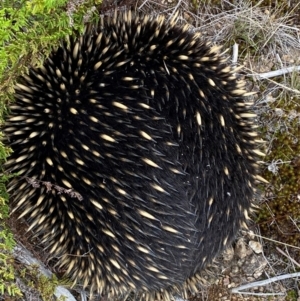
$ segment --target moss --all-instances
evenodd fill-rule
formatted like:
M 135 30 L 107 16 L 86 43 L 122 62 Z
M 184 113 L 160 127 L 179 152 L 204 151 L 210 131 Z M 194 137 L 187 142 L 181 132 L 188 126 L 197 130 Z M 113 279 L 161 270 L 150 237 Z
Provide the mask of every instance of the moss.
M 297 301 L 297 292 L 294 290 L 290 290 L 287 292 L 286 299 L 284 300 L 289 301 Z
M 22 296 L 22 294 L 20 290 L 15 283 L 15 270 L 13 265 L 14 261 L 10 253 L 15 244 L 13 239 L 12 234 L 8 229 L 3 229 L 1 223 L 0 226 L 3 230 L 0 233 L 0 297 L 1 295 L 5 298 L 9 298 L 10 296 L 18 298 Z M 0 204 L 3 208 L 3 204 Z
M 265 120 L 268 120 L 268 127 L 265 127 L 264 131 L 272 140 L 271 147 L 265 160 L 268 164 L 264 170 L 262 176 L 268 180 L 270 184 L 266 188 L 266 200 L 262 205 L 258 216 L 257 221 L 261 227 L 262 235 L 295 246 L 300 247 L 300 234 L 299 230 L 300 224 L 300 131 L 300 98 L 292 98 L 288 95 L 284 93 L 279 96 L 279 100 L 272 103 L 264 116 Z M 299 250 L 294 249 L 294 255 L 296 260 L 300 260 L 300 255 Z
M 4 118 L 8 111 L 8 103 L 13 102 L 14 85 L 18 77 L 27 72 L 29 66 L 39 66 L 52 50 L 68 35 L 75 31 L 79 32 L 83 30 L 85 17 L 90 16 L 90 21 L 94 21 L 99 16 L 91 9 L 94 5 L 98 5 L 102 1 L 75 1 L 59 0 L 55 1 L 49 0 L 23 0 L 17 1 L 5 0 L 1 1 L 0 14 L 0 126 L 4 123 Z M 6 224 L 9 213 L 8 199 L 8 195 L 5 188 L 6 176 L 0 177 L 0 300 L 2 296 L 7 300 L 17 300 L 22 295 L 20 289 L 16 286 L 15 273 L 16 275 L 15 263 L 11 254 L 14 243 L 13 237 Z M 37 286 L 40 287 L 42 296 L 50 296 L 53 292 L 52 288 L 56 282 L 50 285 L 42 276 L 37 278 Z M 3 138 L 0 132 L 0 165 L 2 165 L 11 150 L 2 144 Z M 43 300 L 52 300 L 47 297 Z
M 23 283 L 27 288 L 27 295 L 32 297 L 35 296 L 40 296 L 42 300 L 52 301 L 57 300 L 54 295 L 55 289 L 58 285 L 63 285 L 68 286 L 72 285 L 70 283 L 64 280 L 59 280 L 54 274 L 49 278 L 43 275 L 39 271 L 38 266 L 35 265 L 27 266 L 20 265 L 18 268 L 18 276 L 22 279 Z M 65 297 L 61 297 L 58 301 L 63 301 Z
M 2 1 L 0 11 L 0 37 L 1 45 L 5 45 L 0 50 L 0 96 L 2 105 L 7 101 L 13 99 L 12 95 L 14 91 L 13 87 L 17 77 L 27 72 L 30 65 L 38 67 L 54 48 L 58 46 L 61 40 L 63 40 L 74 31 L 82 31 L 84 26 L 84 21 L 88 14 L 91 20 L 95 20 L 99 16 L 90 9 L 101 1 L 71 1 L 61 0 L 57 1 L 47 0 L 24 1 Z

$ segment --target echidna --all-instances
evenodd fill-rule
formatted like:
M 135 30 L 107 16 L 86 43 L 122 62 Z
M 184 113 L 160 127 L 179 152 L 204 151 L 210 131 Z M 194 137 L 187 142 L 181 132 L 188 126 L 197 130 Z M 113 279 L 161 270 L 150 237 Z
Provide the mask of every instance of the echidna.
M 99 25 L 89 26 L 81 37 L 70 39 L 53 52 L 40 69 L 31 69 L 28 76 L 24 76 L 16 86 L 15 103 L 10 107 L 11 113 L 3 129 L 14 152 L 5 165 L 6 172 L 19 174 L 8 184 L 13 200 L 13 208 L 29 221 L 31 230 L 41 237 L 50 254 L 57 257 L 60 268 L 77 281 L 97 292 L 117 297 L 132 292 L 145 299 L 161 294 L 166 296 L 174 289 L 189 287 L 194 275 L 203 268 L 232 241 L 238 230 L 247 222 L 256 179 L 256 159 L 254 117 L 249 104 L 244 102 L 245 90 L 243 81 L 239 81 L 219 49 L 204 42 L 186 26 L 176 25 L 175 18 L 167 22 L 163 16 L 156 17 L 132 15 L 131 11 L 104 18 Z

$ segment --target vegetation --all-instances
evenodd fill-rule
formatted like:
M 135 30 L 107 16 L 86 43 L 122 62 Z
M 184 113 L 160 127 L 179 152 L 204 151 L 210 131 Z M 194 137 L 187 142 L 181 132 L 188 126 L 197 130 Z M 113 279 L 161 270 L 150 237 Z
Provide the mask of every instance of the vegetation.
M 83 30 L 85 22 L 94 22 L 99 18 L 95 6 L 102 2 L 89 0 L 85 1 L 49 0 L 20 0 L 16 1 L 4 0 L 0 4 L 0 114 L 0 127 L 8 111 L 8 104 L 13 100 L 14 86 L 19 76 L 27 73 L 30 66 L 36 67 L 42 65 L 43 61 L 47 58 L 50 52 L 58 46 L 61 40 L 65 40 L 68 35 L 84 31 Z M 8 202 L 8 195 L 5 188 L 5 184 L 7 177 L 5 175 L 0 177 L 0 300 L 2 295 L 20 297 L 22 294 L 20 290 L 16 285 L 16 265 L 11 254 L 13 248 L 15 244 L 11 233 L 7 226 L 7 221 L 9 209 Z M 26 279 L 30 275 L 36 279 L 33 283 L 40 291 L 45 300 L 51 300 L 49 297 L 53 292 L 53 287 L 51 294 L 48 292 L 49 286 L 47 281 L 44 276 L 39 275 L 27 272 Z M 0 164 L 4 163 L 11 150 L 0 142 Z M 0 141 L 4 140 L 1 133 L 0 135 Z
M 172 1 L 131 1 L 124 1 L 142 12 L 173 14 L 175 9 L 179 11 L 179 22 L 194 24 L 195 30 L 202 33 L 203 37 L 217 44 L 223 44 L 231 50 L 234 43 L 239 45 L 238 63 L 244 64 L 244 76 L 248 77 L 252 89 L 258 91 L 256 110 L 267 154 L 262 163 L 262 176 L 268 180 L 269 184 L 261 186 L 262 197 L 258 201 L 259 209 L 254 217 L 263 237 L 266 255 L 275 274 L 282 272 L 299 271 L 298 265 L 291 262 L 300 262 L 300 108 L 300 75 L 297 71 L 269 79 L 261 79 L 259 73 L 300 65 L 300 47 L 299 36 L 300 4 L 296 1 L 239 1 L 235 5 L 228 1 L 176 0 Z M 85 21 L 95 22 L 98 16 L 96 12 L 101 1 L 83 0 L 21 0 L 15 1 L 3 0 L 0 5 L 0 125 L 3 124 L 9 103 L 13 101 L 14 85 L 20 75 L 25 74 L 30 66 L 40 66 L 54 48 L 70 34 L 82 32 Z M 21 290 L 16 284 L 16 278 L 29 279 L 25 284 L 37 288 L 44 301 L 50 300 L 54 287 L 58 282 L 56 278 L 49 281 L 38 274 L 35 268 L 30 269 L 18 266 L 11 255 L 15 243 L 7 224 L 8 210 L 8 195 L 5 189 L 6 176 L 1 176 L 0 181 L 0 298 L 12 296 L 16 300 L 21 297 Z M 273 265 L 272 258 L 275 248 L 284 245 L 289 259 L 281 257 Z M 0 163 L 4 162 L 11 150 L 0 142 Z M 297 300 L 297 287 L 293 286 L 288 291 L 286 300 Z M 105 0 L 102 7 L 110 7 Z M 210 300 L 219 300 L 217 295 L 216 299 L 208 298 Z M 295 5 L 288 6 L 288 2 Z
M 27 72 L 29 66 L 40 66 L 51 51 L 59 45 L 60 41 L 64 39 L 75 32 L 82 32 L 84 25 L 84 21 L 94 21 L 98 17 L 94 12 L 98 1 L 94 1 L 38 0 L 29 1 L 25 0 L 13 1 L 2 1 L 0 9 L 0 39 L 2 47 L 0 49 L 0 92 L 1 102 L 5 102 L 12 99 L 13 87 L 17 77 Z

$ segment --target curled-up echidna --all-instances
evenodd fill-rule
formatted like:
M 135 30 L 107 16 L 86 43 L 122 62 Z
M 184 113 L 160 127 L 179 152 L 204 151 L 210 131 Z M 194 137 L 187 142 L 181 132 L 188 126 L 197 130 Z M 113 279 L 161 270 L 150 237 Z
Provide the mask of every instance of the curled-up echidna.
M 253 186 L 256 180 L 256 157 L 259 152 L 255 148 L 254 115 L 243 99 L 246 94 L 243 82 L 238 80 L 217 47 L 211 47 L 185 26 L 176 25 L 175 19 L 168 22 L 163 16 L 154 17 L 135 15 L 128 12 L 104 18 L 99 25 L 89 26 L 83 35 L 64 43 L 50 55 L 42 68 L 30 70 L 29 75 L 22 77 L 16 87 L 15 102 L 11 106 L 4 130 L 13 152 L 5 165 L 6 173 L 18 173 L 9 183 L 13 208 L 29 221 L 30 229 L 40 237 L 50 254 L 58 258 L 58 265 L 72 278 L 95 291 L 117 297 L 133 292 L 145 299 L 168 295 L 175 289 L 193 287 L 193 277 L 230 243 L 239 229 L 246 224 L 254 192 Z

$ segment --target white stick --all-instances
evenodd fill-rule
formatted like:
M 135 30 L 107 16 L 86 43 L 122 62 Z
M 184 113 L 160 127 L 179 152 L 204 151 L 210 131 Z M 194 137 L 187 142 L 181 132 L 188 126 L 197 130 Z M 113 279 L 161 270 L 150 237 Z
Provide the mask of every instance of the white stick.
M 241 292 L 241 290 L 252 288 L 258 286 L 263 286 L 279 280 L 287 279 L 291 278 L 300 277 L 300 272 L 295 273 L 277 276 L 260 281 L 254 282 L 234 288 L 230 291 L 233 293 L 244 294 L 252 294 L 254 293 L 246 292 Z M 284 295 L 284 293 L 278 293 L 278 295 Z
M 238 57 L 238 52 L 239 46 L 236 42 L 233 46 L 233 49 L 232 62 L 234 65 L 237 63 Z
M 274 77 L 282 75 L 293 72 L 298 71 L 300 71 L 300 66 L 293 66 L 295 67 L 290 67 L 277 70 L 264 73 L 258 74 L 251 74 L 253 75 L 259 79 L 265 79 Z

